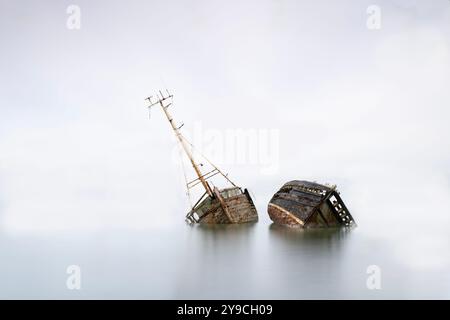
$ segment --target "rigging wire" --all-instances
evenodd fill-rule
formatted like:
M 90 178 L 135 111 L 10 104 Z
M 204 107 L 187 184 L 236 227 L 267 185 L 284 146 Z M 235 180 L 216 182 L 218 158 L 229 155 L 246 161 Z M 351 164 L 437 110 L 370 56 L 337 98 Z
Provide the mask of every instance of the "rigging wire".
M 213 167 L 230 183 L 235 187 L 237 187 L 237 185 L 232 182 L 228 177 L 229 176 L 225 174 L 218 168 L 205 156 L 191 143 L 182 135 L 181 134 L 182 140 L 183 138 L 186 142 L 186 143 L 190 145 L 193 150 L 194 150 L 202 157 Z

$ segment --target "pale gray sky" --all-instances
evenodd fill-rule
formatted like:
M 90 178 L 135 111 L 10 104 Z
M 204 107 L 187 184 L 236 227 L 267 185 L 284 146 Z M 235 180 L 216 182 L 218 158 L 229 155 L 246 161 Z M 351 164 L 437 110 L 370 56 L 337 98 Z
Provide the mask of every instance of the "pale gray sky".
M 188 137 L 197 122 L 206 130 L 249 129 L 264 130 L 276 129 L 279 133 L 279 171 L 263 176 L 258 165 L 226 165 L 226 169 L 238 183 L 251 189 L 255 195 L 262 223 L 268 223 L 266 205 L 272 194 L 287 180 L 306 179 L 337 183 L 357 222 L 370 233 L 379 233 L 387 220 L 401 224 L 403 220 L 430 221 L 430 225 L 446 231 L 450 224 L 449 148 L 450 2 L 443 0 L 421 1 L 129 1 L 0 1 L 0 228 L 6 232 L 37 232 L 41 231 L 116 228 L 159 228 L 182 220 L 187 207 L 179 168 L 172 163 L 173 137 L 160 110 L 154 110 L 150 122 L 143 99 L 158 88 L 169 88 L 175 95 L 174 116 L 185 124 L 184 131 Z M 71 3 L 81 7 L 81 30 L 68 30 L 66 9 Z M 381 30 L 368 30 L 366 8 L 373 3 L 381 8 Z

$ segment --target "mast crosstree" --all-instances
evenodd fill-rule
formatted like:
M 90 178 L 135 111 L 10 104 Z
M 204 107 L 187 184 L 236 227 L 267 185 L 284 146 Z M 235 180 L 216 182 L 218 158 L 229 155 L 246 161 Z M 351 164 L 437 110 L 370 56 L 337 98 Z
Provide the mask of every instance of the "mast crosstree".
M 164 113 L 176 137 L 190 161 L 193 168 L 198 177 L 188 182 L 185 175 L 187 189 L 189 194 L 189 190 L 199 184 L 205 189 L 204 193 L 186 216 L 187 222 L 192 223 L 221 224 L 254 222 L 258 220 L 257 212 L 253 202 L 247 189 L 243 190 L 241 187 L 237 186 L 220 170 L 204 156 L 181 134 L 180 129 L 183 125 L 178 126 L 170 113 L 168 109 L 173 103 L 173 95 L 166 89 L 164 94 L 160 89 L 156 96 L 151 96 L 145 99 L 149 102 L 149 109 L 158 104 Z M 211 187 L 207 180 L 217 175 L 221 175 L 233 186 L 228 188 L 219 189 L 215 186 Z M 193 151 L 200 154 L 213 168 L 213 169 L 203 174 L 193 156 Z
M 181 133 L 180 129 L 183 125 L 178 127 L 175 122 L 168 109 L 173 103 L 173 96 L 167 89 L 165 95 L 160 89 L 155 98 L 151 96 L 145 99 L 151 104 L 147 107 L 150 108 L 159 104 L 167 118 L 175 135 L 189 159 L 196 174 L 198 178 L 188 183 L 187 184 L 188 189 L 192 187 L 197 184 L 192 185 L 195 182 L 200 182 L 203 186 L 206 192 L 209 196 L 213 196 L 213 191 L 210 186 L 206 179 L 213 175 L 210 174 L 214 172 L 209 172 L 203 175 L 199 167 L 194 158 L 189 146 L 190 145 Z M 212 171 L 218 171 L 217 167 Z

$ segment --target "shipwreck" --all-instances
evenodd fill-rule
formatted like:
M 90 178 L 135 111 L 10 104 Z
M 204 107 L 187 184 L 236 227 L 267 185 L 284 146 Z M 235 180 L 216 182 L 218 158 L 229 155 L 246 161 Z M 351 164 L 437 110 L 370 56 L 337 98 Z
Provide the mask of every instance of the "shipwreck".
M 295 180 L 284 184 L 279 191 L 275 193 L 268 205 L 268 213 L 272 221 L 277 224 L 302 227 L 306 228 L 329 227 L 337 227 L 341 226 L 348 227 L 354 227 L 356 224 L 352 216 L 342 200 L 335 186 L 322 185 L 314 182 Z
M 186 182 L 187 194 L 190 195 L 190 190 L 197 186 L 202 187 L 202 194 L 195 204 L 191 205 L 191 209 L 186 216 L 186 222 L 191 223 L 216 224 L 233 224 L 255 222 L 259 219 L 255 206 L 248 190 L 243 189 L 232 182 L 222 171 L 203 156 L 204 160 L 205 159 L 213 169 L 203 173 L 200 168 L 204 165 L 196 161 L 193 154 L 194 146 L 184 137 L 180 131 L 181 126 L 177 126 L 168 109 L 173 103 L 173 96 L 167 89 L 165 93 L 160 91 L 156 96 L 151 96 L 147 98 L 150 108 L 156 105 L 160 106 L 168 121 L 178 141 L 189 160 L 195 173 L 195 179 Z M 218 188 L 208 181 L 216 175 L 221 175 L 229 186 L 224 188 Z

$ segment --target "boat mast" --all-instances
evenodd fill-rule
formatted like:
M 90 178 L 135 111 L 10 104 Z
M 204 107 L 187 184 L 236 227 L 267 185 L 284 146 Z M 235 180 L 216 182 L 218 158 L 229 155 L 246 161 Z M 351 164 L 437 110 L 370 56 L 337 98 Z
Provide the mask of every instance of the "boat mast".
M 164 101 L 173 97 L 166 89 L 167 95 L 165 96 L 160 90 L 155 102 L 153 99 L 153 95 L 145 99 L 151 102 L 149 108 L 157 104 L 160 105 L 170 124 L 174 132 L 176 137 L 181 144 L 193 167 L 200 181 L 208 194 L 208 195 L 213 196 L 213 192 L 207 181 L 206 181 L 194 159 L 191 151 L 187 143 L 182 135 L 179 130 L 183 125 L 177 127 L 173 118 L 170 114 L 167 109 L 173 104 L 171 103 L 164 105 Z

